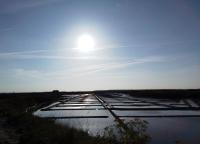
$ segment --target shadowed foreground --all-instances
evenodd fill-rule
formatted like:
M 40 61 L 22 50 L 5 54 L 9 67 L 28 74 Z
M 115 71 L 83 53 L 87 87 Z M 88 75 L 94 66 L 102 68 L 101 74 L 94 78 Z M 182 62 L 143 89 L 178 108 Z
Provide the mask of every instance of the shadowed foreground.
M 99 138 L 94 138 L 90 136 L 86 133 L 80 130 L 76 130 L 72 128 L 64 127 L 59 125 L 55 125 L 53 120 L 44 119 L 33 116 L 32 112 L 38 108 L 43 105 L 51 102 L 57 98 L 56 94 L 48 93 L 44 93 L 39 95 L 37 94 L 17 94 L 1 95 L 0 100 L 0 112 L 1 122 L 0 127 L 1 125 L 0 142 L 2 144 L 7 143 L 34 144 L 38 143 L 43 144 L 50 144 L 73 143 L 94 143 Z
M 137 119 L 128 125 L 132 128 L 130 133 L 125 132 L 122 130 L 120 125 L 114 125 L 105 129 L 105 132 L 103 136 L 91 136 L 86 132 L 72 128 L 64 127 L 60 125 L 56 125 L 53 120 L 36 117 L 31 114 L 36 110 L 51 103 L 60 98 L 61 93 L 57 93 L 41 93 L 5 94 L 0 94 L 0 144 L 35 144 L 37 143 L 42 144 L 59 144 L 64 143 L 89 144 L 96 143 L 100 144 L 109 143 L 122 143 L 126 144 L 127 143 L 144 144 L 150 142 L 150 137 L 145 133 L 146 129 L 146 121 L 141 121 Z M 118 129 L 118 133 L 114 132 L 113 128 L 114 129 Z M 121 135 L 117 139 L 117 135 Z

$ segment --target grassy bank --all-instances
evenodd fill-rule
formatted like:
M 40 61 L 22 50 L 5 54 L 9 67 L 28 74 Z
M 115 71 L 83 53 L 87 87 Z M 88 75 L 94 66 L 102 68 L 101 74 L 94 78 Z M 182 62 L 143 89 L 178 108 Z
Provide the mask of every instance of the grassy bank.
M 53 120 L 44 119 L 33 116 L 31 113 L 40 107 L 52 102 L 60 97 L 59 95 L 54 93 L 31 93 L 27 94 L 0 94 L 0 120 L 1 118 L 0 125 L 0 144 L 13 144 L 17 143 L 22 144 L 59 144 L 63 143 L 76 144 L 82 143 L 80 144 L 105 143 L 106 141 L 97 137 L 90 137 L 87 133 L 80 130 L 76 130 L 72 128 L 65 127 L 58 125 L 54 124 Z
M 115 123 L 111 126 L 106 128 L 103 136 L 91 136 L 86 132 L 72 128 L 55 124 L 53 120 L 41 118 L 32 115 L 32 113 L 38 109 L 47 105 L 60 99 L 63 93 L 53 92 L 47 92 L 45 93 L 26 93 L 0 94 L 0 144 L 115 144 L 120 143 L 127 144 L 131 143 L 138 144 L 144 144 L 149 143 L 150 139 L 149 135 L 146 133 L 147 125 L 148 123 L 142 120 L 136 119 L 126 123 L 127 128 L 125 132 L 120 124 Z

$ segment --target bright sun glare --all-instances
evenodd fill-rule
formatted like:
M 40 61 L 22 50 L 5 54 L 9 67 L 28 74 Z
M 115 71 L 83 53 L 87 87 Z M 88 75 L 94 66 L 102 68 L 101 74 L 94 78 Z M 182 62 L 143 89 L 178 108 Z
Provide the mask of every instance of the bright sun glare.
M 95 47 L 95 43 L 94 39 L 91 35 L 85 34 L 81 35 L 78 39 L 77 46 L 78 44 L 78 50 L 82 52 L 88 52 L 93 51 Z

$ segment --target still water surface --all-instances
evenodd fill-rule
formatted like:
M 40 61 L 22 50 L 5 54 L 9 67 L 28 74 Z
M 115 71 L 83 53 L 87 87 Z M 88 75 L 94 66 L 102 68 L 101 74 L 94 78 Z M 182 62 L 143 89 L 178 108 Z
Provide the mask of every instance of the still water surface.
M 174 105 L 177 107 L 183 107 L 187 106 L 184 100 L 175 101 L 163 99 L 164 100 L 159 100 L 143 98 L 134 98 L 124 94 L 113 94 L 113 96 L 109 97 L 102 96 L 101 98 L 112 108 L 125 108 L 132 109 L 143 108 L 146 110 L 112 110 L 118 116 L 123 116 L 119 118 L 125 121 L 125 123 L 131 120 L 134 120 L 134 117 L 127 117 L 130 116 L 142 116 L 177 115 L 194 115 L 191 117 L 164 117 L 154 118 L 156 117 L 139 118 L 148 122 L 146 132 L 151 138 L 150 143 L 155 144 L 159 144 L 161 143 L 166 144 L 179 142 L 196 144 L 200 144 L 200 116 L 199 118 L 200 112 L 199 110 L 185 110 L 187 111 L 179 110 L 160 110 L 159 108 L 164 108 L 168 105 Z M 114 118 L 109 111 L 105 109 L 102 105 L 93 95 L 88 94 L 77 96 L 78 95 L 63 96 L 67 99 L 64 101 L 59 101 L 52 104 L 46 107 L 35 112 L 34 115 L 42 117 L 54 117 L 56 123 L 85 130 L 92 135 L 102 135 L 106 127 L 112 126 L 114 122 L 116 123 Z M 190 102 L 193 107 L 198 107 L 194 101 L 194 103 Z M 148 110 L 148 108 L 158 108 L 157 110 Z M 73 98 L 68 101 L 69 97 Z

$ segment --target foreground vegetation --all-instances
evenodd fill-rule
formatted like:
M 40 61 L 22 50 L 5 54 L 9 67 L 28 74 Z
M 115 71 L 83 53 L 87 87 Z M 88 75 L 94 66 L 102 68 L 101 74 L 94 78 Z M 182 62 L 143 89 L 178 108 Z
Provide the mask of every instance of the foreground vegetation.
M 131 131 L 124 131 L 120 125 L 115 125 L 106 128 L 103 136 L 99 136 L 93 137 L 86 132 L 72 128 L 55 124 L 53 120 L 36 117 L 31 114 L 41 107 L 42 107 L 59 99 L 62 93 L 55 92 L 49 93 L 38 93 L 4 94 L 0 94 L 0 144 L 64 144 L 62 143 L 69 144 L 114 144 L 121 143 L 128 144 L 126 143 L 142 144 L 147 143 L 150 139 L 145 133 L 146 128 L 146 124 L 144 121 L 138 120 L 133 121 L 127 124 L 132 128 Z
M 98 139 L 90 136 L 86 133 L 80 130 L 76 130 L 72 128 L 64 127 L 54 124 L 54 121 L 46 119 L 39 118 L 32 115 L 32 112 L 44 105 L 53 101 L 60 96 L 53 93 L 33 93 L 31 94 L 4 94 L 0 95 L 0 117 L 1 121 L 0 127 L 1 125 L 0 138 L 0 144 L 16 143 L 23 144 L 53 144 L 74 143 L 78 144 L 81 143 L 85 143 L 89 144 L 92 143 L 96 143 Z
M 135 119 L 126 123 L 127 128 L 124 132 L 124 127 L 116 123 L 109 127 L 105 128 L 104 136 L 100 136 L 92 137 L 86 132 L 72 128 L 55 124 L 53 120 L 36 117 L 31 114 L 38 109 L 47 105 L 59 99 L 63 93 L 56 91 L 53 92 L 37 93 L 24 93 L 0 94 L 0 144 L 65 144 L 115 144 L 119 143 L 126 144 L 132 143 L 133 144 L 146 144 L 150 142 L 150 136 L 146 132 L 148 124 L 147 122 L 139 119 Z M 200 90 L 136 90 L 134 91 L 130 90 L 125 91 L 96 91 L 92 93 L 94 93 L 103 95 L 112 92 L 121 92 L 126 93 L 132 96 L 137 96 L 163 98 L 179 99 L 184 98 L 193 98 L 200 105 Z M 80 94 L 83 92 L 73 92 L 68 94 Z

